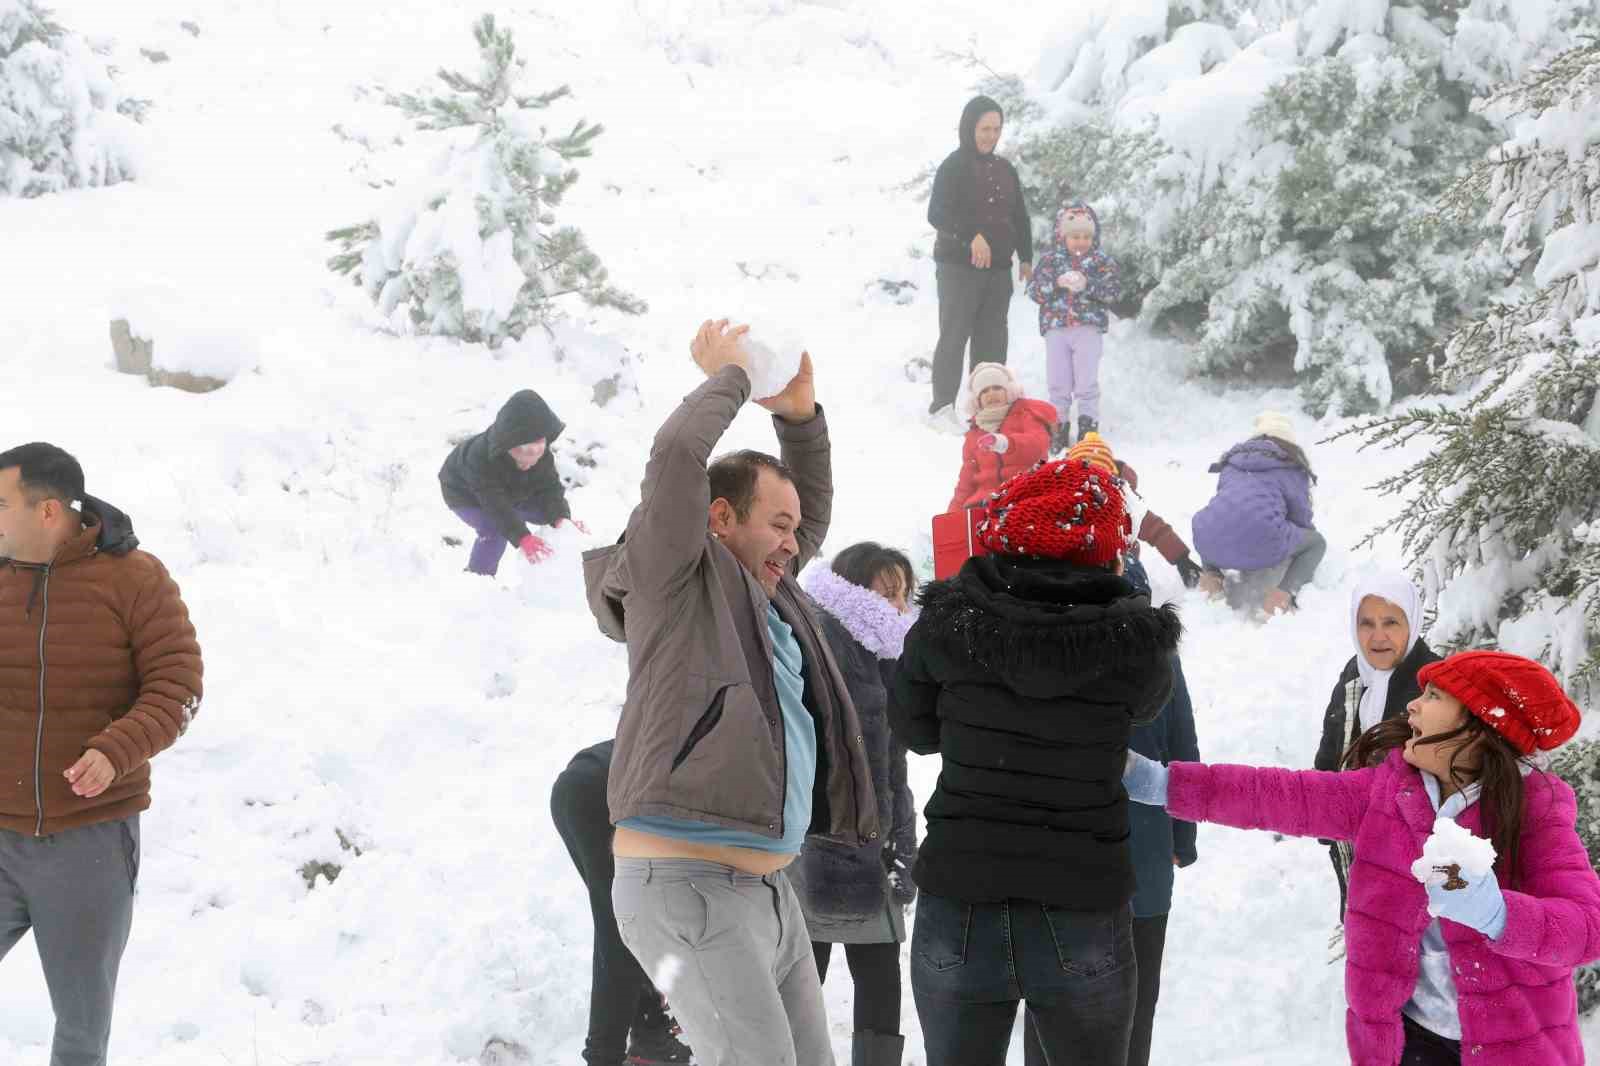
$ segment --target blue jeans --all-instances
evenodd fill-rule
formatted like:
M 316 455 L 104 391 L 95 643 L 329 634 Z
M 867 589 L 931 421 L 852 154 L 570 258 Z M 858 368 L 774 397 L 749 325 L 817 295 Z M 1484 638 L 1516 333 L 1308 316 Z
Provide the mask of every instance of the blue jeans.
M 999 903 L 967 903 L 923 892 L 918 899 L 911 954 L 911 976 L 914 998 L 923 1031 L 928 1066 L 1003 1066 L 1019 1003 L 1024 1003 L 1050 1066 L 1124 1066 L 1128 1054 L 1136 997 L 1137 973 L 1130 906 L 1107 912 L 1076 911 L 1017 899 Z

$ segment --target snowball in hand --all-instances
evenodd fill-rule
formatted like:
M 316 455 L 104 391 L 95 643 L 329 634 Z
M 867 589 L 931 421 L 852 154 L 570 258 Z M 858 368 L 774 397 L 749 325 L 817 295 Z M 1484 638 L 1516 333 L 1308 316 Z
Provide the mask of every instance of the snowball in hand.
M 1457 866 L 1461 876 L 1470 880 L 1491 874 L 1497 853 L 1490 841 L 1477 837 L 1449 817 L 1438 817 L 1435 823 L 1433 833 L 1425 843 L 1422 856 L 1413 863 L 1411 869 L 1413 876 L 1423 884 L 1443 884 L 1451 875 L 1438 867 Z
M 758 400 L 777 395 L 785 389 L 800 369 L 801 354 L 799 349 L 786 346 L 783 354 L 745 334 L 739 341 L 749 360 L 749 375 L 752 388 L 751 397 Z

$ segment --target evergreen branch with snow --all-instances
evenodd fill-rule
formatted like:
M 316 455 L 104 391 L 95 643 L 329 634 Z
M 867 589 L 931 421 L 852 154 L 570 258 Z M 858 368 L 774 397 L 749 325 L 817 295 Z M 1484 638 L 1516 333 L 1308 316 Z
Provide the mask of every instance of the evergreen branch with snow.
M 124 95 L 116 81 L 114 69 L 79 36 L 66 30 L 32 0 L 0 0 L 0 196 L 35 197 L 74 188 L 110 185 L 133 178 L 137 170 L 135 130 L 149 109 L 150 101 Z
M 1570 742 L 1553 754 L 1549 770 L 1561 777 L 1574 791 L 1577 804 L 1576 830 L 1596 871 L 1600 874 L 1600 740 L 1590 739 Z M 1578 970 L 1575 976 L 1580 1014 L 1586 1015 L 1600 1008 L 1600 964 L 1592 964 Z
M 1423 439 L 1431 451 L 1373 487 L 1404 502 L 1396 527 L 1408 562 L 1419 572 L 1440 645 L 1494 645 L 1540 657 L 1578 693 L 1594 695 L 1600 682 L 1600 238 L 1600 129 L 1591 118 L 1600 106 L 1600 48 L 1590 41 L 1488 99 L 1529 109 L 1507 140 L 1469 178 L 1446 192 L 1440 209 L 1463 213 L 1475 206 L 1501 229 L 1500 241 L 1520 273 L 1511 298 L 1498 301 L 1452 332 L 1432 373 L 1440 388 L 1469 390 L 1461 399 L 1369 419 L 1335 436 L 1364 437 L 1363 447 L 1394 448 Z
M 475 76 L 441 69 L 442 93 L 386 93 L 384 99 L 426 133 L 464 129 L 476 131 L 472 141 L 454 136 L 427 172 L 398 188 L 388 207 L 372 219 L 326 233 L 339 250 L 326 261 L 332 271 L 352 277 L 391 321 L 400 316 L 415 330 L 496 346 L 554 318 L 559 298 L 575 295 L 590 305 L 636 315 L 647 309 L 643 301 L 611 284 L 601 261 L 574 226 L 558 226 L 554 210 L 579 177 L 573 161 L 590 157 L 603 126 L 579 118 L 565 132 L 553 134 L 530 118 L 572 95 L 567 85 L 540 92 L 518 91 L 525 68 L 510 31 L 485 14 L 473 25 L 481 66 Z

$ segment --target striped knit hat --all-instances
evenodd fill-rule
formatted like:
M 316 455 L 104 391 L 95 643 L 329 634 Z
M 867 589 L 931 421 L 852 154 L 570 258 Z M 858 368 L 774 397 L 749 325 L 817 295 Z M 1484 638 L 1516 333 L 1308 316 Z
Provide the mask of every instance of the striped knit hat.
M 1099 434 L 1091 431 L 1087 433 L 1074 445 L 1069 449 L 1065 456 L 1066 460 L 1082 460 L 1115 476 L 1119 475 L 1118 466 L 1111 448 Z
M 1043 463 L 1006 481 L 984 504 L 984 516 L 977 525 L 976 537 L 991 553 L 1059 559 L 1096 567 L 1112 563 L 1130 541 L 1132 531 L 1120 481 L 1084 459 L 1064 459 Z

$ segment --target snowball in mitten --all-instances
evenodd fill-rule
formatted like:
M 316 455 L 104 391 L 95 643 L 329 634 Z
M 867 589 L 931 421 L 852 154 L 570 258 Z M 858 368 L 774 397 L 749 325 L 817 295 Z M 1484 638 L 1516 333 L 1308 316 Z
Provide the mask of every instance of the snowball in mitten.
M 1428 911 L 1431 916 L 1445 918 L 1479 931 L 1492 939 L 1503 931 L 1506 919 L 1506 904 L 1493 871 L 1496 853 L 1490 841 L 1476 837 L 1449 817 L 1439 817 L 1419 859 L 1412 864 L 1412 875 L 1426 886 L 1429 900 Z

